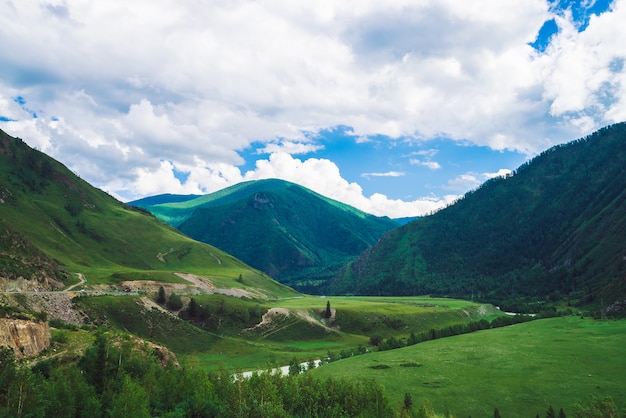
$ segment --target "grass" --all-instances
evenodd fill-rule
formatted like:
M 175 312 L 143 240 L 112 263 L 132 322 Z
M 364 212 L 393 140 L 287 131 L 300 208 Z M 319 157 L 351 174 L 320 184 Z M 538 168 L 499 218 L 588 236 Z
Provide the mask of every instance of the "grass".
M 590 395 L 611 395 L 619 408 L 626 407 L 626 395 L 623 390 L 626 385 L 624 349 L 626 345 L 626 321 L 597 321 L 575 317 L 566 317 L 534 321 L 527 323 L 432 341 L 401 349 L 368 354 L 331 363 L 314 371 L 318 377 L 339 376 L 357 380 L 371 379 L 381 383 L 394 403 L 401 403 L 406 392 L 410 393 L 415 405 L 427 399 L 438 413 L 449 413 L 459 416 L 487 417 L 492 415 L 496 406 L 503 416 L 516 417 L 543 416 L 549 404 L 570 414 L 576 402 L 587 400 Z
M 141 338 L 165 345 L 178 354 L 183 354 L 206 351 L 220 339 L 217 335 L 202 330 L 172 315 L 154 309 L 148 310 L 144 307 L 138 298 L 133 296 L 102 296 L 98 297 L 83 297 L 77 303 L 89 312 L 90 317 L 102 320 L 98 325 L 104 325 L 111 324 L 117 328 L 133 334 Z
M 154 342 L 166 345 L 185 361 L 208 370 L 224 368 L 230 371 L 263 369 L 269 366 L 287 365 L 294 357 L 300 361 L 325 358 L 331 353 L 352 353 L 370 347 L 371 328 L 358 329 L 355 324 L 365 323 L 374 316 L 380 319 L 377 330 L 386 336 L 402 337 L 412 332 L 421 332 L 420 324 L 447 326 L 451 323 L 462 323 L 477 319 L 480 311 L 485 315 L 494 314 L 482 305 L 456 300 L 433 299 L 426 297 L 390 298 L 322 298 L 309 296 L 279 299 L 271 302 L 235 298 L 223 295 L 192 295 L 198 307 L 198 314 L 185 322 L 175 315 L 147 308 L 140 298 L 133 296 L 80 297 L 77 302 L 98 325 L 109 325 Z M 290 312 L 289 317 L 277 316 L 269 327 L 253 331 L 243 331 L 261 322 L 261 316 L 271 308 L 284 308 Z M 337 313 L 335 323 L 330 327 L 312 323 L 310 318 L 319 320 L 328 300 Z M 403 327 L 395 329 L 391 326 L 397 318 L 402 318 Z M 343 322 L 342 318 L 351 318 L 349 322 Z
M 343 333 L 371 336 L 378 335 L 386 338 L 391 336 L 400 337 L 406 337 L 412 332 L 418 333 L 432 329 L 440 329 L 453 325 L 483 319 L 491 320 L 503 314 L 490 305 L 485 305 L 461 300 L 438 298 L 431 298 L 427 296 L 409 297 L 329 297 L 323 298 L 311 296 L 274 301 L 271 306 L 292 309 L 308 309 L 319 312 L 325 309 L 326 303 L 330 302 L 331 308 L 336 310 L 335 323 Z
M 87 280 L 86 289 L 91 285 L 115 284 L 123 280 L 155 280 L 170 283 L 184 283 L 173 272 L 191 273 L 211 279 L 217 287 L 254 287 L 267 297 L 284 297 L 295 293 L 215 247 L 197 242 L 144 212 L 124 204 L 78 178 L 66 168 L 42 153 L 31 149 L 21 141 L 0 133 L 0 189 L 5 190 L 4 204 L 0 205 L 0 251 L 10 253 L 17 252 L 18 257 L 9 258 L 0 255 L 0 268 L 27 277 L 44 268 L 67 286 L 76 283 L 76 273 L 83 273 Z M 243 283 L 235 284 L 240 274 L 244 279 Z
M 419 297 L 384 298 L 376 297 L 337 297 L 325 298 L 306 296 L 261 302 L 240 300 L 218 295 L 194 295 L 199 305 L 213 307 L 221 306 L 220 325 L 211 331 L 223 337 L 213 345 L 202 352 L 196 352 L 187 357 L 187 361 L 209 370 L 224 368 L 233 371 L 263 369 L 268 366 L 287 365 L 294 357 L 301 361 L 325 358 L 331 353 L 355 353 L 359 347 L 373 349 L 369 344 L 372 330 L 386 336 L 404 337 L 413 332 L 427 331 L 430 327 L 443 328 L 452 324 L 464 323 L 483 318 L 488 319 L 501 313 L 495 309 L 465 301 Z M 255 332 L 241 333 L 243 328 L 252 326 L 260 321 L 259 311 L 263 313 L 272 308 L 283 308 L 289 310 L 291 316 L 275 318 L 272 327 Z M 336 311 L 337 319 L 331 329 L 312 324 L 298 315 L 305 314 L 318 319 L 328 300 Z M 359 329 L 357 324 L 364 324 L 374 316 L 380 319 L 376 328 L 366 327 Z M 247 309 L 251 314 L 252 324 L 241 323 L 242 312 Z M 399 317 L 404 325 L 396 330 L 392 326 Z

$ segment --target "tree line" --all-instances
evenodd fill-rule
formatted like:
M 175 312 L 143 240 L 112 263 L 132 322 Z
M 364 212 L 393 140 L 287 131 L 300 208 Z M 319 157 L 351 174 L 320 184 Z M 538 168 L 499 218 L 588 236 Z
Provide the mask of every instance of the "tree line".
M 245 379 L 226 371 L 210 372 L 167 364 L 163 366 L 160 359 L 149 346 L 128 335 L 114 335 L 98 329 L 95 341 L 77 361 L 43 360 L 32 367 L 16 362 L 13 350 L 0 347 L 0 417 L 194 417 L 290 417 L 294 416 L 347 417 L 387 417 L 397 415 L 397 408 L 393 408 L 380 385 L 373 382 L 357 382 L 344 379 L 315 379 L 309 374 L 282 376 L 271 372 L 256 373 Z

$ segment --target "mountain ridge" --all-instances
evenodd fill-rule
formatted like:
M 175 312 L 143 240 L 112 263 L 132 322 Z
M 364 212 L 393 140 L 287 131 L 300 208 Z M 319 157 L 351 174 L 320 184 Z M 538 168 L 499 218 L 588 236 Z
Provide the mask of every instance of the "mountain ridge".
M 525 297 L 566 296 L 584 303 L 603 302 L 607 305 L 625 296 L 621 283 L 626 276 L 626 250 L 621 243 L 626 232 L 626 166 L 626 124 L 622 123 L 604 128 L 584 138 L 551 148 L 520 167 L 511 175 L 490 180 L 452 205 L 437 212 L 409 223 L 383 236 L 377 245 L 365 252 L 338 275 L 330 286 L 334 293 L 376 294 L 435 294 L 469 298 L 476 297 L 498 301 Z

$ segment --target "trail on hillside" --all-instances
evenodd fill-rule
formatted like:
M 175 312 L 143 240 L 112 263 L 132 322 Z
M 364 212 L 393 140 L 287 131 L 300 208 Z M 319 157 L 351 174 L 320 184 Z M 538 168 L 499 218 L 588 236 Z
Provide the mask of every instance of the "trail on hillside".
M 77 273 L 79 279 L 79 283 L 74 284 L 63 290 L 63 292 L 68 292 L 77 287 L 82 285 L 86 283 L 86 280 L 83 274 L 81 273 Z

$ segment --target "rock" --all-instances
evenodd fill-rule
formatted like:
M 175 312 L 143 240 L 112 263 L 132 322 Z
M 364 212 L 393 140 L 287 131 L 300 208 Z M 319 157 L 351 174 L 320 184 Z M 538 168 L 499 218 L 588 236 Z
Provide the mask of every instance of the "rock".
M 7 346 L 13 349 L 16 358 L 20 358 L 34 356 L 50 346 L 50 330 L 47 323 L 37 321 L 20 319 L 0 318 L 0 346 Z

